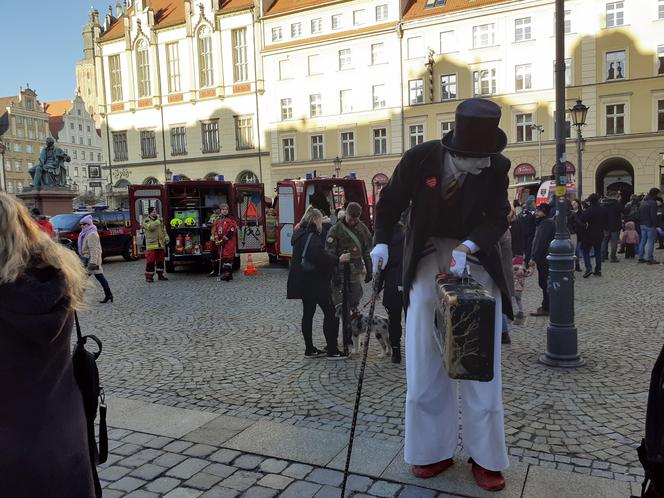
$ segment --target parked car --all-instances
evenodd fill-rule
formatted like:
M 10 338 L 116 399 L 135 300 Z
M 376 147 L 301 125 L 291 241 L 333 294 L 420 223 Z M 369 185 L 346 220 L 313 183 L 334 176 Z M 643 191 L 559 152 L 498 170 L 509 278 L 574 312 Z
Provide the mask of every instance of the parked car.
M 79 222 L 85 215 L 91 215 L 98 230 L 102 247 L 102 257 L 107 257 L 121 255 L 128 261 L 134 260 L 129 211 L 111 210 L 97 210 L 93 211 L 78 211 L 71 213 L 54 215 L 50 220 L 53 225 L 58 240 L 76 250 L 80 229 Z

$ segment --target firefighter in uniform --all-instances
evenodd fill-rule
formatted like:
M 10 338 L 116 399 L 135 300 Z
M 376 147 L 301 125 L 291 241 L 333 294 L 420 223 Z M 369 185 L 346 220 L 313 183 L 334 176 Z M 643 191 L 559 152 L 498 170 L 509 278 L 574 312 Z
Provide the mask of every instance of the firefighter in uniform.
M 337 256 L 349 252 L 351 256 L 350 267 L 350 295 L 348 296 L 350 309 L 354 312 L 358 307 L 363 293 L 362 286 L 362 272 L 366 271 L 365 283 L 372 280 L 372 263 L 370 253 L 372 245 L 372 239 L 368 228 L 360 219 L 362 208 L 358 203 L 352 202 L 347 206 L 344 219 L 336 223 L 327 234 L 325 247 L 327 251 Z M 343 267 L 337 267 L 333 276 L 333 301 L 339 313 L 343 298 Z
M 165 227 L 163 221 L 159 216 L 156 208 L 152 207 L 149 212 L 148 216 L 142 223 L 142 228 L 145 234 L 146 252 L 146 262 L 145 277 L 147 282 L 154 282 L 155 265 L 158 280 L 168 280 L 164 275 L 164 266 L 165 252 L 169 242 L 169 237 Z
M 233 280 L 232 267 L 236 252 L 238 224 L 233 217 L 229 215 L 229 208 L 227 204 L 222 204 L 220 208 L 220 214 L 215 220 L 213 226 L 211 240 L 216 244 L 217 252 L 217 259 L 212 261 L 213 267 L 212 272 L 207 276 L 212 277 L 219 275 L 219 264 L 221 261 L 222 270 L 221 279 L 227 281 Z

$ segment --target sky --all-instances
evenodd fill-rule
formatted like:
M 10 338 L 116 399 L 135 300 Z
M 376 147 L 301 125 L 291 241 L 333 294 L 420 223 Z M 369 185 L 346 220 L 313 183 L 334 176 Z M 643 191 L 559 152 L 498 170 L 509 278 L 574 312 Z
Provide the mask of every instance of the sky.
M 88 19 L 88 13 L 92 5 L 99 10 L 102 23 L 110 2 L 115 6 L 115 0 L 0 0 L 0 31 L 3 40 L 2 61 L 0 65 L 0 96 L 18 95 L 19 87 L 28 85 L 37 92 L 40 101 L 45 102 L 70 99 L 74 97 L 76 88 L 75 75 L 75 65 L 83 56 L 83 49 L 81 32 Z

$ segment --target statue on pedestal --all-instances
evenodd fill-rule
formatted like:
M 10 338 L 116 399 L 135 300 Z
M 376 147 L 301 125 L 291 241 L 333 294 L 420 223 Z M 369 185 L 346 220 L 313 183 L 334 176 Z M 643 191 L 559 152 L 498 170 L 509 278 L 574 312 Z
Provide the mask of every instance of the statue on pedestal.
M 28 170 L 32 178 L 32 188 L 37 189 L 60 187 L 66 187 L 67 171 L 64 162 L 70 162 L 71 158 L 60 148 L 55 146 L 54 138 L 48 137 L 46 140 L 46 146 L 40 153 L 39 163 Z

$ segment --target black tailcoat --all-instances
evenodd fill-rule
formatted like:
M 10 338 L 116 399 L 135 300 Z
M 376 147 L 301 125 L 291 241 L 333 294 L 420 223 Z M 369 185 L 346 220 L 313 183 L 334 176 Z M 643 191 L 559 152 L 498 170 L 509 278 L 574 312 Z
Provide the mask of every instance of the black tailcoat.
M 412 209 L 404 247 L 403 276 L 404 299 L 407 310 L 410 291 L 422 251 L 428 238 L 436 233 L 438 217 L 449 216 L 460 219 L 464 233 L 455 234 L 461 240 L 472 240 L 480 249 L 476 255 L 487 272 L 498 286 L 502 294 L 503 312 L 512 319 L 511 301 L 502 267 L 500 254 L 497 243 L 508 227 L 508 217 L 510 210 L 507 192 L 510 161 L 501 154 L 492 156 L 490 166 L 477 175 L 467 174 L 458 194 L 460 201 L 453 209 L 446 208 L 442 197 L 441 180 L 443 160 L 446 150 L 439 139 L 423 143 L 408 150 L 402 157 L 389 182 L 383 189 L 376 207 L 375 234 L 375 243 L 389 244 L 392 236 L 392 231 L 402 212 L 410 205 Z

